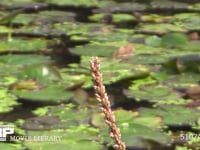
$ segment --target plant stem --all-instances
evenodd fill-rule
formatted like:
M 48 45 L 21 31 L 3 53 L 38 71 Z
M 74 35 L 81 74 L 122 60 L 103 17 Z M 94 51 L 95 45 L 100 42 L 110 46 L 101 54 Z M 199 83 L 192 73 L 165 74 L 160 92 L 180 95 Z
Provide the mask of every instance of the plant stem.
M 94 83 L 95 94 L 97 101 L 98 99 L 100 110 L 104 113 L 105 117 L 105 121 L 109 127 L 110 129 L 110 136 L 114 139 L 115 143 L 113 146 L 116 150 L 125 150 L 126 148 L 125 144 L 122 142 L 121 137 L 120 129 L 116 126 L 115 117 L 114 113 L 112 111 L 110 106 L 110 102 L 108 96 L 106 92 L 105 87 L 103 84 L 102 74 L 100 72 L 100 62 L 98 58 L 96 57 L 92 57 L 90 61 L 92 75 Z

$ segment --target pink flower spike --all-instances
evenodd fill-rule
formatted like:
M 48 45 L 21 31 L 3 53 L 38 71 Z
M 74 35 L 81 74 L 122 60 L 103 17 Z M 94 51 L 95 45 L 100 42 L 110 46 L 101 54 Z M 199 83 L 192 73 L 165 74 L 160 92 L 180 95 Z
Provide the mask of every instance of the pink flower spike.
M 99 103 L 99 107 L 102 112 L 104 113 L 105 117 L 105 121 L 109 127 L 110 129 L 110 137 L 114 139 L 115 143 L 113 146 L 116 150 L 126 150 L 126 146 L 125 145 L 123 141 L 122 143 L 120 130 L 116 125 L 115 118 L 114 114 L 111 109 L 110 104 L 110 102 L 106 92 L 105 87 L 103 84 L 103 80 L 102 75 L 100 72 L 100 62 L 98 58 L 96 57 L 92 57 L 90 61 L 92 77 L 93 77 L 94 86 L 96 99 L 97 99 Z

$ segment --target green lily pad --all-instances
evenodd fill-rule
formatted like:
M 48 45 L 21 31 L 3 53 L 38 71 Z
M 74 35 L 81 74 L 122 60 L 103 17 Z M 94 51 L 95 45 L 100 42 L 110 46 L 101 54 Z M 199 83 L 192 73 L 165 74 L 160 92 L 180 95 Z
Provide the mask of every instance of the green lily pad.
M 12 90 L 13 95 L 14 94 L 21 99 L 28 101 L 41 102 L 46 103 L 50 103 L 54 104 L 69 100 L 69 99 L 73 97 L 73 92 L 67 91 L 66 91 L 64 87 L 60 85 L 50 85 L 48 86 L 38 90 Z
M 19 34 L 26 34 L 40 36 L 44 37 L 45 36 L 55 36 L 68 35 L 72 36 L 73 35 L 84 35 L 93 32 L 93 33 L 100 32 L 105 28 L 109 29 L 113 26 L 107 25 L 103 25 L 95 23 L 89 23 L 91 24 L 84 23 L 66 22 L 63 23 L 43 24 L 39 26 L 28 26 L 22 27 L 18 29 L 16 29 L 14 33 Z
M 142 125 L 131 123 L 126 126 L 120 126 L 120 130 L 122 135 L 122 139 L 125 143 L 127 147 L 142 148 L 153 148 L 153 144 L 154 142 L 159 143 L 163 145 L 170 145 L 171 141 L 172 142 L 170 137 L 165 133 L 163 133 L 157 129 L 148 128 L 148 127 Z
M 21 13 L 23 14 L 19 14 L 13 19 L 12 19 L 11 23 L 14 24 L 18 24 L 27 25 L 34 22 L 35 21 L 35 17 L 29 14 L 25 14 Z
M 41 142 L 36 141 L 25 141 L 24 144 L 26 147 L 32 150 L 37 149 L 42 149 L 57 150 L 64 149 L 83 150 L 88 150 L 88 146 L 90 149 L 101 150 L 103 149 L 103 145 L 99 142 L 96 142 L 97 139 L 99 139 L 98 136 L 99 132 L 98 129 L 91 127 L 90 127 L 87 125 L 79 125 L 81 126 L 76 126 L 69 128 L 65 130 L 60 129 L 60 130 L 40 131 L 28 131 L 28 136 L 36 137 L 34 138 L 41 137 L 41 135 L 43 135 L 48 137 L 49 138 Z
M 129 29 L 129 33 L 128 33 L 125 31 L 113 30 L 115 31 L 106 32 L 102 32 L 90 33 L 90 32 L 82 36 L 83 37 L 84 37 L 88 40 L 94 41 L 94 42 L 90 44 L 93 45 L 97 45 L 102 46 L 102 42 L 104 42 L 105 45 L 103 46 L 122 46 L 122 45 L 127 43 L 132 36 Z
M 133 117 L 136 116 L 133 112 L 130 112 L 122 110 L 118 110 L 114 112 L 114 113 L 116 117 L 116 121 L 120 129 L 122 135 L 122 139 L 125 143 L 127 147 L 142 148 L 146 148 L 150 146 L 150 148 L 153 144 L 148 143 L 148 141 L 152 141 L 157 142 L 162 144 L 166 144 L 166 145 L 171 143 L 171 139 L 170 138 L 167 134 L 163 133 L 160 132 L 158 128 L 160 128 L 161 123 L 160 119 L 156 119 L 156 117 L 152 118 L 154 117 L 148 118 L 149 117 L 144 118 L 140 117 Z M 105 124 L 103 117 L 104 115 L 99 114 L 99 117 L 97 117 L 97 113 L 96 115 L 92 117 L 92 121 L 93 125 L 100 127 L 101 131 L 100 133 L 103 137 L 101 138 L 106 138 L 104 139 L 110 142 L 108 143 L 113 143 L 110 141 L 112 140 L 107 137 L 108 135 L 108 131 Z
M 171 47 L 169 48 L 177 47 L 181 48 L 185 46 L 188 42 L 188 39 L 186 35 L 181 33 L 170 33 L 166 34 L 166 35 L 162 37 L 162 42 L 161 42 L 164 47 Z
M 93 0 L 89 3 L 81 0 L 69 1 L 71 0 L 62 0 L 58 1 L 54 0 L 46 0 L 47 3 L 56 5 L 61 6 L 89 6 L 87 7 L 92 6 L 97 6 L 98 5 L 98 1 L 97 0 Z
M 147 9 L 147 5 L 141 3 L 131 2 L 114 3 L 113 3 L 112 2 L 108 3 L 106 6 L 102 6 L 101 9 L 96 10 L 99 12 L 115 13 L 117 12 L 120 13 L 118 12 L 125 13 L 131 13 L 134 11 L 132 10 L 137 11 L 143 11 Z
M 140 109 L 139 114 L 141 117 L 154 116 L 158 116 L 162 117 L 163 121 L 164 124 L 172 126 L 181 126 L 188 125 L 195 126 L 196 122 L 196 121 L 198 117 L 199 112 L 188 108 L 186 108 L 182 106 L 164 105 L 160 108 L 156 108 L 152 109 L 144 108 Z M 192 117 L 191 115 L 192 113 Z
M 126 112 L 127 116 L 124 116 L 124 112 L 123 114 L 119 114 L 116 116 L 116 120 L 122 136 L 122 139 L 125 143 L 127 147 L 138 148 L 152 148 L 154 142 L 159 143 L 163 145 L 168 145 L 172 143 L 171 139 L 166 133 L 162 133 L 162 132 L 159 128 L 158 124 L 160 124 L 159 122 L 155 123 L 157 122 L 151 120 L 150 122 L 155 125 L 156 123 L 156 126 L 150 126 L 149 123 L 144 122 L 143 123 L 141 119 L 136 120 L 137 123 L 134 123 L 133 114 L 131 116 L 131 113 L 127 114 Z M 101 134 L 102 138 L 106 138 L 104 139 L 111 144 L 112 142 L 110 138 L 109 139 L 108 129 L 103 126 L 102 126 L 100 134 Z M 126 119 L 123 119 L 123 117 L 126 117 Z
M 133 15 L 125 14 L 112 14 L 112 19 L 113 17 L 112 22 L 114 23 L 116 23 L 123 22 L 136 20 L 135 19 Z M 89 19 L 93 21 L 98 21 L 98 23 L 105 14 L 95 14 L 89 17 Z
M 167 68 L 167 69 L 176 71 L 181 73 L 182 72 L 188 71 L 195 72 L 199 72 L 200 70 L 199 68 L 200 56 L 199 54 L 189 54 L 191 55 L 186 55 L 169 58 L 163 65 L 163 68 Z
M 169 78 L 164 81 L 164 84 L 173 88 L 180 88 L 180 89 L 184 88 L 184 89 L 195 86 L 196 85 L 199 80 L 200 82 L 200 78 L 199 74 L 195 73 L 188 72 L 187 74 L 187 72 L 179 75 L 173 75 L 169 76 Z
M 104 58 L 102 58 L 101 63 L 101 71 L 103 75 L 104 81 L 102 81 L 106 84 L 112 83 L 125 79 L 134 79 L 141 78 L 145 77 L 149 75 L 149 70 L 147 67 L 140 65 L 134 65 L 126 63 L 123 63 L 117 60 L 112 60 Z M 87 57 L 83 56 L 80 65 L 76 64 L 72 64 L 70 67 L 65 69 L 65 73 L 71 74 L 75 75 L 84 81 L 88 81 L 86 82 L 85 82 L 84 87 L 91 87 L 93 83 L 92 82 L 90 74 L 89 62 L 90 58 L 91 57 Z
M 31 54 L 29 55 L 19 54 L 21 55 L 7 54 L 9 55 L 4 55 L 0 56 L 0 63 L 4 64 L 5 65 L 7 64 L 12 66 L 19 65 L 19 66 L 26 65 L 32 65 L 43 64 L 47 64 L 51 62 L 50 57 L 46 56 L 39 55 L 35 55 Z M 28 58 L 30 59 L 27 59 Z
M 71 12 L 60 11 L 56 11 L 50 10 L 52 11 L 41 11 L 37 14 L 26 14 L 22 13 L 16 16 L 11 22 L 13 24 L 17 24 L 28 25 L 32 23 L 43 24 L 57 23 L 61 22 L 62 23 L 66 21 L 74 21 L 75 15 L 75 14 Z
M 21 9 L 17 9 L 19 10 L 16 10 L 10 13 L 6 13 L 6 15 L 2 15 L 4 16 L 0 18 L 0 24 L 6 24 L 11 23 L 14 18 L 20 13 L 23 11 Z
M 40 114 L 40 116 L 26 119 L 22 127 L 28 130 L 37 130 L 56 129 L 67 129 L 74 126 L 85 125 L 89 125 L 91 120 L 90 120 L 92 116 L 98 112 L 99 112 L 99 110 L 96 105 L 94 108 L 85 108 L 81 106 L 77 106 L 70 104 L 64 104 L 56 106 L 51 106 L 41 107 L 39 110 L 43 112 L 43 115 Z
M 9 65 L 4 64 L 0 63 L 0 74 L 1 80 L 4 78 L 10 76 L 8 77 L 13 76 L 17 76 L 15 75 L 19 72 L 19 68 L 15 66 Z
M 171 19 L 172 21 L 172 16 L 165 16 L 157 14 L 148 14 L 146 15 L 142 15 L 141 17 L 141 21 L 148 22 L 157 22 L 155 23 L 169 22 Z
M 55 116 L 59 117 L 59 118 L 61 121 L 61 123 L 56 125 L 57 128 L 67 128 L 71 126 L 83 124 L 89 124 L 90 120 L 91 117 L 93 113 L 98 111 L 98 108 L 95 107 L 94 109 L 90 108 L 92 109 L 85 108 L 81 108 L 81 106 L 80 105 L 77 109 L 75 106 L 68 104 L 70 105 L 66 105 L 55 107 L 50 108 L 46 115 Z
M 148 85 L 140 86 L 139 88 L 135 88 L 134 85 L 130 86 L 128 92 L 126 93 L 128 97 L 133 97 L 137 100 L 145 100 L 154 102 L 165 101 L 167 104 L 167 100 L 174 100 L 174 102 L 179 99 L 181 99 L 177 94 L 167 87 L 160 85 Z M 152 94 L 149 94 L 150 93 Z
M 112 56 L 113 52 L 118 49 L 116 46 L 109 46 L 97 44 L 88 44 L 90 45 L 78 46 L 74 48 L 71 48 L 70 51 L 71 53 L 76 54 L 88 56 L 100 56 L 105 57 Z
M 0 113 L 3 113 L 8 112 L 12 110 L 13 110 L 14 106 L 18 105 L 17 101 L 15 100 L 17 99 L 16 96 L 10 93 L 5 89 L 2 89 L 1 87 L 0 92 Z
M 146 24 L 145 26 L 145 24 L 140 27 L 139 27 L 137 31 L 139 32 L 150 33 L 161 34 L 168 33 L 169 31 L 173 32 L 171 31 L 176 32 L 183 32 L 187 31 L 187 30 L 179 26 L 171 24 L 163 23 L 157 24 L 153 23 L 155 24 Z
M 187 3 L 173 1 L 169 1 L 167 0 L 162 2 L 158 1 L 153 1 L 150 3 L 153 8 L 165 9 L 163 10 L 168 9 L 177 9 L 175 10 L 182 9 L 186 9 L 187 10 L 189 6 Z
M 173 100 L 175 104 L 176 101 L 181 99 L 177 93 L 176 93 L 171 89 L 163 85 L 158 83 L 155 79 L 147 78 L 145 79 L 143 79 L 135 80 L 131 86 L 129 86 L 129 89 L 124 93 L 129 97 L 133 97 L 137 100 L 139 101 L 144 100 L 160 103 L 163 102 L 167 103 L 168 100 Z M 149 94 L 150 93 L 152 94 Z
M 157 36 L 151 36 L 147 38 L 146 37 L 145 43 L 150 46 L 157 47 L 161 46 L 161 38 L 160 38 Z
M 4 26 L 0 26 L 0 33 L 12 33 L 13 31 L 14 30 L 9 27 Z
M 4 6 L 9 6 L 19 4 L 32 2 L 32 0 L 14 0 L 7 2 L 9 1 L 3 0 L 2 0 L 0 4 Z
M 16 150 L 21 150 L 22 148 L 23 147 L 18 144 L 10 144 L 2 142 L 0 144 L 0 149 L 11 150 L 15 149 Z
M 19 77 L 22 79 L 34 79 L 38 81 L 43 82 L 57 81 L 61 80 L 61 77 L 59 72 L 57 68 L 52 66 L 44 65 L 32 65 L 34 66 L 29 66 L 25 68 L 25 69 L 20 72 Z
M 38 39 L 32 39 L 28 40 L 20 39 L 14 39 L 16 38 L 12 39 L 12 41 L 0 41 L 0 52 L 9 52 L 18 51 L 22 52 L 35 51 L 43 51 L 45 50 L 47 46 L 47 42 L 46 40 Z
M 199 19 L 200 15 L 197 13 L 180 13 L 182 14 L 177 14 L 175 15 L 173 20 L 175 24 L 188 30 L 198 30 L 200 29 L 199 24 L 200 23 Z

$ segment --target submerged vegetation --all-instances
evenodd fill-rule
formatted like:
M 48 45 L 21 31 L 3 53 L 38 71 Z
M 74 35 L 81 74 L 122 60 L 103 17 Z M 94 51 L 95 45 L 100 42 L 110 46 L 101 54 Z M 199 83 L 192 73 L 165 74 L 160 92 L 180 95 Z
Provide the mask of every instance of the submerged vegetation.
M 103 83 L 108 94 L 109 102 L 116 119 L 115 123 L 120 130 L 122 139 L 128 150 L 198 150 L 200 143 L 199 135 L 200 131 L 200 54 L 200 3 L 196 1 L 182 0 L 165 0 L 161 2 L 156 0 L 131 0 L 127 1 L 117 0 L 94 0 L 90 1 L 74 0 L 14 0 L 10 1 L 0 0 L 0 107 L 0 125 L 14 125 L 14 136 L 28 137 L 38 137 L 43 136 L 50 137 L 42 141 L 38 139 L 27 140 L 22 138 L 14 141 L 10 140 L 12 135 L 8 136 L 6 142 L 0 142 L 0 149 L 26 150 L 45 149 L 52 150 L 56 149 L 83 150 L 112 150 L 115 143 L 109 136 L 109 129 L 104 120 L 104 115 L 98 108 L 94 93 L 89 61 L 92 56 L 97 56 L 101 62 L 101 71 L 104 78 Z

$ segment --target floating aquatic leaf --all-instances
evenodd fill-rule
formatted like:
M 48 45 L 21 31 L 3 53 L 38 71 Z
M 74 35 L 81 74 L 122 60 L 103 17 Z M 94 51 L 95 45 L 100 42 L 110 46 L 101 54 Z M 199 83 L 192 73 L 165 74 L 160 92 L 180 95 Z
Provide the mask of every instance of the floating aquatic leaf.
M 66 91 L 64 87 L 59 85 L 48 85 L 48 86 L 38 90 L 12 90 L 12 93 L 18 97 L 19 98 L 28 101 L 38 102 L 42 102 L 48 104 L 48 103 L 53 104 L 55 104 L 60 103 L 64 101 L 68 101 L 69 99 L 73 97 L 73 92 L 67 91 Z
M 164 34 L 170 32 L 168 31 L 179 32 L 183 32 L 187 30 L 185 29 L 184 28 L 177 25 L 170 24 L 164 23 L 166 24 L 162 23 L 158 24 L 153 23 L 155 24 L 146 24 L 145 26 L 145 24 L 138 28 L 139 33 L 140 32 L 149 33 L 160 34 Z
M 8 112 L 14 109 L 12 108 L 17 105 L 18 105 L 17 101 L 15 100 L 17 100 L 16 96 L 8 92 L 8 90 L 4 89 L 1 88 L 0 91 L 0 113 L 3 113 Z
M 150 46 L 157 47 L 161 46 L 161 38 L 160 38 L 157 36 L 151 36 L 147 38 L 146 37 L 145 43 Z
M 175 75 L 171 75 L 169 76 L 168 74 L 168 77 L 165 81 L 164 79 L 164 84 L 165 84 L 170 87 L 180 89 L 185 89 L 196 85 L 199 80 L 200 82 L 200 78 L 198 73 L 186 72 L 181 74 Z
M 105 57 L 105 56 L 109 57 L 107 56 L 112 56 L 112 53 L 118 48 L 115 46 L 111 46 L 96 44 L 88 44 L 90 45 L 78 46 L 77 47 L 70 49 L 70 51 L 71 53 L 76 54 L 87 56 L 101 56 Z
M 185 46 L 186 46 L 187 42 L 188 44 L 188 39 L 186 35 L 181 33 L 169 33 L 164 36 L 162 38 L 161 44 L 165 47 L 171 47 L 169 48 L 177 47 L 181 48 Z
M 121 62 L 118 60 L 112 60 L 104 58 L 104 60 L 102 57 L 102 61 L 105 63 L 102 63 L 101 68 L 104 78 L 104 83 L 109 84 L 109 83 L 113 83 L 124 79 L 136 79 L 145 77 L 149 75 L 149 68 L 141 65 L 134 65 L 126 63 Z M 86 67 L 88 66 L 90 57 L 84 57 L 86 56 L 82 57 L 81 63 L 80 65 L 76 64 L 71 65 L 71 67 L 67 69 L 65 69 L 66 71 L 64 72 L 68 73 L 72 73 L 72 74 L 77 76 L 77 78 L 81 79 L 81 77 L 83 81 L 88 81 L 83 85 L 87 87 L 88 87 L 92 86 L 91 77 L 87 75 L 89 75 L 89 68 Z
M 39 148 L 53 150 L 58 149 L 56 150 L 64 149 L 83 150 L 88 150 L 88 146 L 90 149 L 101 150 L 102 150 L 103 146 L 100 142 L 97 142 L 97 140 L 100 140 L 98 136 L 99 132 L 99 130 L 93 127 L 91 127 L 87 125 L 82 125 L 78 126 L 75 126 L 64 130 L 60 129 L 59 130 L 41 131 L 28 131 L 27 135 L 30 136 L 41 137 L 41 135 L 44 135 L 48 137 L 49 138 L 41 142 L 38 142 L 36 138 L 35 141 L 26 141 L 25 140 L 24 145 L 30 149 L 41 149 Z
M 168 100 L 173 100 L 174 102 L 174 104 L 177 100 L 181 99 L 178 95 L 178 94 L 174 92 L 170 89 L 167 87 L 161 85 L 157 85 L 155 84 L 151 85 L 145 84 L 147 85 L 140 86 L 137 88 L 133 85 L 129 87 L 129 89 L 126 94 L 129 97 L 133 97 L 137 100 L 139 101 L 143 100 L 155 102 L 161 103 L 162 101 L 166 103 L 167 103 Z M 152 94 L 149 94 L 150 93 Z
M 22 149 L 22 146 L 19 144 L 10 144 L 2 142 L 0 144 L 0 149 L 11 150 L 16 149 L 14 150 L 18 150 Z
M 129 14 L 112 14 L 112 21 L 113 23 L 117 23 L 122 22 L 131 21 L 135 20 L 134 16 Z M 95 14 L 89 17 L 89 19 L 93 21 L 98 21 L 99 22 L 105 14 Z
M 4 55 L 0 56 L 0 63 L 4 64 L 5 65 L 10 65 L 10 67 L 14 66 L 31 65 L 44 64 L 48 64 L 52 62 L 48 56 L 37 55 L 29 54 L 31 55 L 26 54 L 28 55 L 20 54 L 21 55 L 7 54 L 9 55 Z M 27 59 L 28 58 L 30 59 Z
M 182 9 L 186 9 L 187 10 L 189 5 L 186 3 L 182 2 L 170 1 L 167 0 L 162 2 L 158 1 L 153 1 L 150 3 L 153 8 L 157 8 L 166 10 L 167 9 L 176 9 L 174 10 Z
M 47 41 L 43 39 L 44 40 L 40 39 L 29 39 L 31 40 L 17 39 L 13 38 L 12 41 L 1 40 L 0 43 L 0 52 L 9 52 L 16 51 L 20 52 L 37 51 L 42 51 L 46 49 L 47 45 Z
M 122 135 L 122 138 L 125 143 L 127 147 L 132 148 L 140 149 L 153 148 L 154 144 L 152 143 L 158 143 L 164 145 L 170 145 L 171 141 L 172 142 L 170 137 L 165 133 L 162 133 L 161 130 L 154 128 L 150 128 L 145 125 L 137 124 L 129 122 L 124 122 L 124 123 L 117 125 L 120 127 L 120 131 Z M 106 141 L 112 142 L 107 138 L 104 137 L 108 136 L 107 133 L 106 135 L 107 129 L 106 128 L 103 128 L 100 133 L 105 139 Z
M 54 81 L 58 81 L 61 80 L 61 77 L 59 72 L 57 68 L 56 70 L 56 67 L 45 65 L 34 65 L 32 66 L 27 66 L 24 70 L 23 69 L 20 73 L 19 77 L 22 79 L 32 79 L 42 82 Z
M 189 125 L 193 126 L 194 124 L 194 127 L 196 123 L 195 123 L 199 114 L 199 112 L 192 109 L 186 108 L 182 106 L 164 105 L 160 107 L 162 108 L 156 108 L 152 109 L 144 108 L 140 109 L 139 114 L 141 117 L 154 116 L 158 116 L 162 117 L 163 123 L 167 125 L 174 126 L 185 126 Z M 191 115 L 192 113 L 192 117 Z M 180 117 L 181 116 L 183 117 Z
M 200 15 L 197 13 L 180 13 L 182 14 L 177 14 L 175 15 L 173 20 L 175 24 L 185 28 L 186 29 L 191 30 L 195 31 L 193 30 L 198 30 L 200 29 L 199 24 L 200 23 L 199 19 Z
M 163 65 L 163 67 L 169 69 L 180 72 L 180 73 L 183 72 L 187 71 L 198 72 L 200 71 L 199 69 L 200 55 L 196 54 L 191 54 L 189 55 L 185 55 L 177 57 L 173 57 L 166 61 Z

